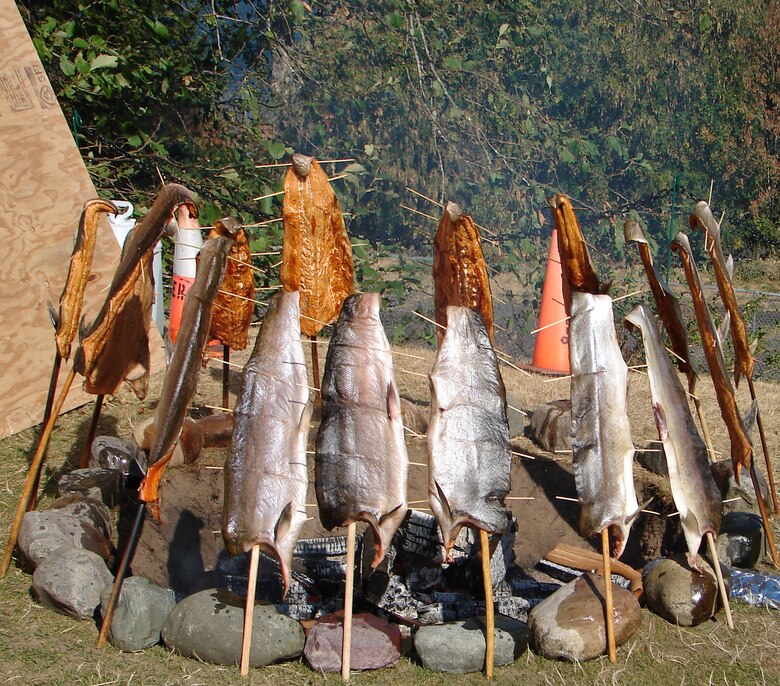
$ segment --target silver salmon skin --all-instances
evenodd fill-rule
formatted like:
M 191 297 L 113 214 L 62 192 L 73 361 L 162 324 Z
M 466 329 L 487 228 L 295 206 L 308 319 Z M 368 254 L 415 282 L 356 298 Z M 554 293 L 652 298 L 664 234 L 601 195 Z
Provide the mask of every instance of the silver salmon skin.
M 569 346 L 571 373 L 572 426 L 571 431 L 575 482 L 581 506 L 579 527 L 581 536 L 590 537 L 609 527 L 613 534 L 614 556 L 620 557 L 627 541 L 630 525 L 639 508 L 634 487 L 632 469 L 634 450 L 627 413 L 627 382 L 628 370 L 620 351 L 615 330 L 611 298 L 606 295 L 596 295 L 574 291 L 572 295 Z
M 448 306 L 447 311 L 447 328 L 430 375 L 431 397 L 431 412 L 427 435 L 429 459 L 429 501 L 440 526 L 447 556 L 462 526 L 471 526 L 492 533 L 502 532 L 507 524 L 504 500 L 509 491 L 511 462 L 505 388 L 485 324 L 477 311 L 461 306 Z
M 379 315 L 381 297 L 377 292 L 349 295 L 345 300 L 328 349 L 321 389 L 322 397 L 322 417 L 316 440 L 315 465 L 315 487 L 322 525 L 329 529 L 359 521 L 367 522 L 374 531 L 375 548 L 374 567 L 382 560 L 394 534 L 407 512 L 407 481 L 408 459 L 401 418 L 400 399 L 394 379 L 392 355 Z
M 306 450 L 312 406 L 309 396 L 307 369 L 301 342 L 299 292 L 280 292 L 272 302 L 264 318 L 251 355 L 245 366 L 233 416 L 234 426 L 231 448 L 225 466 L 225 492 L 222 531 L 227 549 L 232 555 L 247 551 L 256 546 L 279 562 L 286 592 L 289 586 L 293 550 L 306 517 L 305 504 L 308 480 Z
M 643 338 L 655 419 L 667 462 L 673 499 L 678 510 L 688 550 L 688 558 L 691 568 L 698 570 L 697 557 L 702 539 L 708 532 L 717 535 L 720 524 L 722 507 L 721 496 L 711 473 L 706 446 L 697 432 L 685 392 L 662 343 L 657 323 L 646 306 L 637 304 L 625 319 L 626 326 L 638 329 Z

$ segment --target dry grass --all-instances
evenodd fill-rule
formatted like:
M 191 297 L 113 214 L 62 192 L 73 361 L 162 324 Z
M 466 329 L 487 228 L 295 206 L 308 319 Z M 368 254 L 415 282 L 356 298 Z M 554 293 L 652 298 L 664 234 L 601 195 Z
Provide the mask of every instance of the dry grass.
M 14 567 L 0 583 L 0 684 L 109 686 L 115 684 L 155 685 L 288 684 L 340 684 L 339 676 L 315 674 L 299 661 L 253 671 L 248 681 L 241 678 L 237 668 L 225 668 L 182 658 L 159 646 L 137 654 L 123 654 L 110 647 L 98 651 L 94 646 L 97 634 L 94 622 L 79 622 L 46 610 L 29 595 L 30 577 Z M 720 618 L 690 630 L 674 627 L 645 610 L 641 629 L 618 652 L 618 664 L 612 667 L 605 657 L 583 664 L 553 663 L 529 652 L 513 665 L 496 669 L 495 684 L 630 684 L 634 686 L 666 684 L 780 684 L 780 660 L 776 651 L 780 637 L 780 623 L 774 612 L 736 604 L 734 608 L 735 630 L 731 633 Z M 28 460 L 37 437 L 37 427 L 0 441 L 0 523 L 4 540 L 20 493 Z M 62 417 L 51 442 L 46 469 L 46 498 L 52 498 L 57 474 L 72 467 L 78 455 L 91 414 L 91 405 Z M 139 403 L 126 391 L 105 404 L 99 432 L 129 437 L 133 426 L 152 412 L 161 382 L 158 376 L 150 388 L 149 401 Z M 395 669 L 355 675 L 357 684 L 483 684 L 484 677 L 478 674 L 453 676 L 431 673 L 403 657 Z M 502 370 L 509 393 L 521 409 L 530 409 L 541 402 L 568 396 L 568 383 L 539 376 L 530 377 L 504 365 Z M 421 359 L 397 355 L 397 380 L 403 395 L 419 401 L 428 401 L 428 383 L 425 377 L 433 361 L 431 349 L 403 348 L 403 352 L 419 355 Z M 636 441 L 655 438 L 646 377 L 638 371 L 631 376 L 630 390 L 632 426 Z M 757 382 L 766 430 L 776 461 L 780 430 L 780 385 Z M 702 381 L 701 394 L 717 450 L 727 450 L 727 436 L 720 422 L 711 387 Z M 216 367 L 206 372 L 194 404 L 217 404 L 219 371 Z M 745 383 L 739 392 L 742 407 L 747 407 Z M 540 449 L 527 441 L 528 449 L 538 453 Z

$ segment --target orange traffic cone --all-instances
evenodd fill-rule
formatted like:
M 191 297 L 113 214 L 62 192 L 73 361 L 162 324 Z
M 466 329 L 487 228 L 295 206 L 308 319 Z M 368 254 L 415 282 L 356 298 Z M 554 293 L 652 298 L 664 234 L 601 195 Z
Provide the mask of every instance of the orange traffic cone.
M 542 372 L 556 374 L 569 374 L 568 322 L 564 304 L 562 284 L 562 270 L 558 244 L 557 229 L 553 228 L 549 252 L 538 325 L 533 359 L 533 367 Z

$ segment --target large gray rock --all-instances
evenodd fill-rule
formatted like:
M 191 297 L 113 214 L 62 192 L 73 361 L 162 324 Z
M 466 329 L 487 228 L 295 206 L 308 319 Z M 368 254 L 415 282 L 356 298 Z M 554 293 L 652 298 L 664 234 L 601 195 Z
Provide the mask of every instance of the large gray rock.
M 77 469 L 63 475 L 58 482 L 58 495 L 62 496 L 72 494 L 76 494 L 96 499 L 101 501 L 111 508 L 120 503 L 122 494 L 123 482 L 123 476 L 121 472 L 113 469 L 87 468 L 85 469 Z
M 401 636 L 399 627 L 371 614 L 362 613 L 353 615 L 350 666 L 352 670 L 361 671 L 378 669 L 394 665 L 400 656 Z M 313 670 L 327 672 L 340 672 L 342 663 L 343 617 L 332 614 L 323 617 L 313 624 L 308 633 L 304 650 L 304 656 Z
M 125 441 L 115 436 L 96 436 L 92 444 L 88 467 L 95 468 L 115 470 L 127 476 L 133 462 L 140 458 L 145 462 L 146 458 L 139 455 L 141 451 L 135 443 Z
M 59 510 L 30 511 L 24 515 L 17 542 L 25 561 L 34 568 L 40 564 L 54 551 L 63 546 L 69 546 L 86 549 L 100 556 L 104 561 L 108 559 L 111 549 L 108 539 L 96 528 L 73 514 Z
M 532 439 L 545 450 L 552 452 L 571 449 L 571 400 L 557 400 L 538 406 L 533 412 L 530 419 L 530 430 Z
M 100 595 L 104 588 L 113 585 L 113 576 L 108 570 L 103 559 L 90 551 L 70 546 L 62 546 L 54 551 L 37 567 L 32 578 L 32 589 L 34 594 L 43 605 L 60 613 L 83 619 L 91 619 L 100 601 Z
M 606 589 L 603 577 L 593 574 L 586 574 L 566 584 L 535 607 L 530 613 L 529 624 L 537 651 L 547 659 L 564 659 L 572 661 L 583 661 L 595 658 L 606 652 L 605 605 L 604 594 Z M 638 602 L 631 592 L 613 583 L 612 587 L 615 642 L 618 647 L 631 637 L 641 624 L 641 609 Z
M 109 540 L 112 536 L 113 528 L 111 510 L 102 501 L 78 494 L 69 494 L 61 497 L 52 502 L 47 509 L 54 510 L 73 515 L 100 530 Z
M 110 643 L 120 650 L 127 652 L 141 651 L 158 643 L 162 626 L 176 604 L 173 591 L 159 586 L 142 577 L 134 576 L 125 579 L 118 599 L 108 637 Z M 103 589 L 100 600 L 101 615 L 105 617 L 113 586 L 108 586 Z
M 740 484 L 736 484 L 731 461 L 727 459 L 714 462 L 710 466 L 713 477 L 721 493 L 723 501 L 723 511 L 747 511 L 760 514 L 758 504 L 750 475 L 743 469 L 740 478 Z M 761 470 L 756 469 L 758 484 L 767 509 L 771 511 L 772 504 L 769 489 Z
M 479 672 L 484 668 L 486 646 L 484 617 L 464 620 L 438 625 L 423 626 L 416 633 L 414 639 L 415 650 L 424 667 L 433 671 L 455 673 Z M 494 664 L 498 666 L 510 664 L 520 657 L 528 647 L 529 629 L 524 623 L 499 615 L 495 615 L 495 635 Z
M 686 554 L 679 554 L 669 557 L 655 560 L 647 565 L 643 574 L 644 597 L 648 608 L 656 614 L 670 622 L 683 626 L 695 626 L 711 618 L 716 613 L 718 602 L 718 590 L 715 572 L 702 556 L 698 556 L 699 573 L 689 567 Z M 724 570 L 725 578 L 729 578 L 728 572 Z
M 734 567 L 747 568 L 753 568 L 763 557 L 765 553 L 763 522 L 758 514 L 744 512 L 727 512 L 722 519 L 717 541 L 718 558 L 722 564 Z
M 161 636 L 164 643 L 170 648 L 187 657 L 192 657 L 216 664 L 235 665 L 240 663 L 243 632 L 244 608 L 227 602 L 215 588 L 199 592 L 184 599 L 175 607 L 162 627 Z M 277 612 L 272 605 L 256 605 L 254 611 L 254 618 L 251 644 L 250 663 L 251 667 L 261 667 L 275 662 L 294 659 L 301 655 L 305 639 L 304 632 L 298 622 Z

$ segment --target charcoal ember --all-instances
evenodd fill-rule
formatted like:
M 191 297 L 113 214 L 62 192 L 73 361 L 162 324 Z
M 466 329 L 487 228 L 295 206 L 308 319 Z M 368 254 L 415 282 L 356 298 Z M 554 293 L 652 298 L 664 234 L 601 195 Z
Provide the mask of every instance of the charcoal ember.
M 413 622 L 418 619 L 418 609 L 419 603 L 410 590 L 403 576 L 393 574 L 388 577 L 380 575 L 369 577 L 366 582 L 364 589 L 364 594 L 367 601 L 382 609 L 385 613 L 393 618 Z
M 509 569 L 505 580 L 508 585 L 513 596 L 522 598 L 528 602 L 530 609 L 534 607 L 540 602 L 560 588 L 561 584 L 541 581 L 528 576 L 518 567 L 514 566 Z
M 521 621 L 526 622 L 530 608 L 531 607 L 529 601 L 523 597 L 514 595 L 510 585 L 505 579 L 493 587 L 493 594 L 494 608 L 496 613 Z
M 399 528 L 393 540 L 393 546 L 404 552 L 418 556 L 431 561 L 442 560 L 441 551 L 442 543 L 437 521 L 434 516 L 420 511 L 410 509 L 404 521 Z
M 485 601 L 476 601 L 471 594 L 451 592 L 433 592 L 430 597 L 430 601 L 421 605 L 418 612 L 419 622 L 424 625 L 433 624 L 438 624 L 477 616 L 485 612 Z

